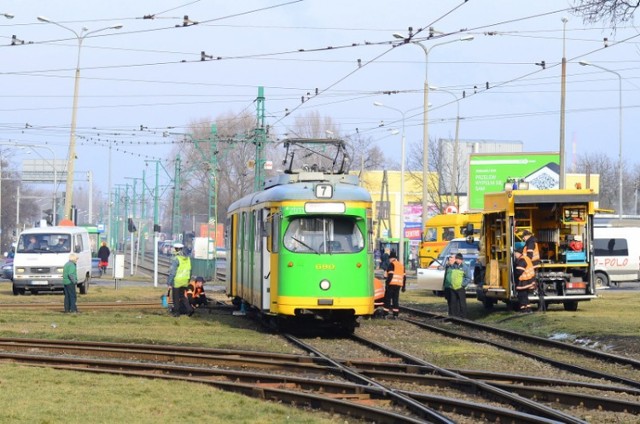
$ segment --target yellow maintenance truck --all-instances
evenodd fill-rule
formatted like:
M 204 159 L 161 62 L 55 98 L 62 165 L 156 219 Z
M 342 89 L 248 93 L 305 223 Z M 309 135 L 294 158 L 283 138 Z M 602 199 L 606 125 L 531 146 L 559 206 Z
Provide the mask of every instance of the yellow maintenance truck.
M 593 224 L 595 193 L 591 190 L 515 190 L 486 194 L 483 215 L 480 255 L 480 272 L 476 271 L 478 300 L 488 309 L 500 300 L 510 305 L 517 305 L 514 274 L 514 250 L 525 245 L 521 234 L 526 230 L 530 231 L 538 241 L 541 263 L 537 273 L 537 289 L 529 294 L 529 300 L 545 308 L 548 304 L 562 303 L 565 310 L 576 311 L 579 302 L 596 298 L 593 247 Z

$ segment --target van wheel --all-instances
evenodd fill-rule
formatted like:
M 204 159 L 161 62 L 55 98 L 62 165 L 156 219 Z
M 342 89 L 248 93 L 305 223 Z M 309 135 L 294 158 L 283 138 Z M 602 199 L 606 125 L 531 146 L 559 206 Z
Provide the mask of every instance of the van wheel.
M 89 292 L 88 291 L 90 280 L 90 276 L 87 276 L 85 280 L 79 287 L 80 294 L 85 295 Z
M 565 311 L 577 311 L 578 307 L 578 302 L 576 301 L 567 301 L 563 303 Z
M 605 273 L 600 272 L 596 272 L 595 275 L 595 283 L 596 287 L 609 287 L 610 285 L 610 281 L 608 277 Z

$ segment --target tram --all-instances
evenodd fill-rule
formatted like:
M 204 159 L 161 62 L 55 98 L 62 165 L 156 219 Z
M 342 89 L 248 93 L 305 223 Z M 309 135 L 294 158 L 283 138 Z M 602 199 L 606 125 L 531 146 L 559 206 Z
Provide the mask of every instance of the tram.
M 279 325 L 285 322 L 326 324 L 352 332 L 359 316 L 370 315 L 374 312 L 372 206 L 370 193 L 360 186 L 357 176 L 348 174 L 348 158 L 343 140 L 289 139 L 284 142 L 287 166 L 285 172 L 267 180 L 263 190 L 248 195 L 230 205 L 228 210 L 225 242 L 227 250 L 227 294 L 248 304 L 271 322 Z

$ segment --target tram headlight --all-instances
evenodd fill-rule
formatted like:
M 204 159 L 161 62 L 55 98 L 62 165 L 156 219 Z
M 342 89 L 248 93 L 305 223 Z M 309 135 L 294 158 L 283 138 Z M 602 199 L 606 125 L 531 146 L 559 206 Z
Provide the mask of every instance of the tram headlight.
M 325 291 L 330 289 L 331 285 L 330 281 L 326 279 L 322 279 L 324 280 L 321 280 L 319 285 L 322 290 L 326 290 Z

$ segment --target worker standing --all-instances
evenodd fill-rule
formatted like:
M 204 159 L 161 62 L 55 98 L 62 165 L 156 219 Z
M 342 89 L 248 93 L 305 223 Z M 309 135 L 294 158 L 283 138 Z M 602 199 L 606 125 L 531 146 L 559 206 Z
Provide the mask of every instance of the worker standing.
M 399 295 L 400 291 L 404 292 L 406 289 L 406 275 L 404 266 L 397 258 L 396 252 L 392 250 L 389 256 L 389 265 L 385 273 L 386 277 L 385 304 L 385 311 L 387 315 L 391 310 L 393 319 L 397 319 L 399 315 Z
M 189 257 L 183 254 L 184 245 L 180 243 L 176 243 L 173 247 L 175 251 L 175 256 L 170 266 L 167 284 L 171 289 L 173 305 L 172 315 L 176 317 L 182 314 L 190 314 L 192 310 L 186 295 L 187 288 L 191 277 L 191 262 Z

